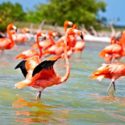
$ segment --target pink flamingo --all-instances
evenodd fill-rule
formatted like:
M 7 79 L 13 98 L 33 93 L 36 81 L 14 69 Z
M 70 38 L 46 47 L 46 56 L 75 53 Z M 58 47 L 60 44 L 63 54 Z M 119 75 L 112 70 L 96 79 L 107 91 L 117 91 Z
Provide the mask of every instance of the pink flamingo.
M 111 43 L 113 43 L 107 46 L 99 53 L 100 57 L 104 58 L 107 63 L 111 63 L 113 60 L 117 60 L 124 56 L 125 56 L 125 48 L 124 50 L 125 44 L 125 32 L 123 32 L 121 38 L 118 39 L 120 40 L 117 40 L 113 38 L 111 39 Z
M 70 56 L 72 52 L 73 48 L 76 43 L 76 36 L 80 36 L 83 40 L 83 36 L 81 35 L 83 35 L 81 31 L 73 28 L 66 29 L 69 30 L 65 32 L 67 32 L 67 50 L 69 54 L 68 55 Z M 42 53 L 44 53 L 44 55 L 52 54 L 57 55 L 58 55 L 58 56 L 62 54 L 64 51 L 64 41 L 65 37 L 64 36 L 62 37 L 56 42 L 55 41 L 55 45 L 52 46 Z
M 53 38 L 55 35 L 56 37 L 56 33 L 51 31 L 49 31 L 47 35 L 43 33 L 41 34 L 44 34 L 45 38 L 44 36 L 45 39 L 40 42 L 39 43 L 39 44 L 42 48 L 44 50 L 48 49 L 50 47 L 55 44 L 55 42 Z M 33 48 L 37 48 L 38 46 L 36 42 L 35 44 L 33 44 L 32 48 L 33 46 Z
M 35 49 L 33 48 L 29 49 L 25 51 L 24 51 L 16 56 L 16 59 L 25 59 L 35 56 L 35 55 L 40 57 L 41 59 L 42 55 L 42 47 L 40 45 L 39 37 L 45 37 L 43 36 L 45 35 L 40 32 L 38 32 L 36 36 L 36 42 L 37 46 L 39 49 L 40 53 Z
M 0 38 L 0 50 L 2 51 L 6 50 L 11 49 L 14 47 L 15 43 L 13 39 L 12 34 L 15 33 L 16 29 L 16 28 L 12 23 L 7 26 L 7 30 L 8 38 Z M 13 30 L 14 30 L 14 31 L 13 32 Z
M 51 86 L 60 84 L 66 81 L 68 78 L 70 74 L 70 66 L 67 53 L 67 38 L 70 31 L 71 33 L 71 30 L 67 30 L 67 31 L 64 38 L 65 38 L 64 41 L 64 57 L 66 65 L 66 72 L 64 76 L 59 76 L 55 71 L 53 67 L 54 63 L 61 57 L 58 57 L 52 60 L 46 60 L 40 63 L 34 68 L 34 63 L 28 63 L 26 67 L 24 65 L 26 71 L 29 64 L 30 65 L 29 68 L 31 65 L 31 69 L 29 73 L 29 74 L 26 75 L 26 79 L 22 81 L 15 84 L 15 87 L 19 89 L 23 88 L 27 86 L 30 86 L 37 89 L 38 91 L 37 99 L 40 99 L 41 95 L 41 92 L 46 88 Z M 17 65 L 16 69 L 18 67 Z M 38 61 L 39 63 L 39 60 Z
M 92 73 L 91 78 L 94 79 L 102 80 L 104 78 L 111 79 L 111 83 L 108 89 L 108 93 L 111 94 L 109 93 L 113 85 L 113 91 L 115 91 L 116 90 L 115 83 L 116 80 L 123 76 L 125 76 L 125 64 L 123 63 L 112 63 L 110 64 L 104 64 L 100 67 L 94 72 Z

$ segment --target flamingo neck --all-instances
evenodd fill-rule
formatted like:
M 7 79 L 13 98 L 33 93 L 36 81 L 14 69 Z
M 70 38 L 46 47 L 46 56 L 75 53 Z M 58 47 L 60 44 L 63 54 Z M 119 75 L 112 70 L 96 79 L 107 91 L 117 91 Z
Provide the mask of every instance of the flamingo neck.
M 14 40 L 13 39 L 12 34 L 9 29 L 7 31 L 9 38 L 11 42 L 9 48 L 12 48 L 15 44 Z
M 65 82 L 68 78 L 70 74 L 70 66 L 67 52 L 67 34 L 64 41 L 64 56 L 66 67 L 66 71 L 65 75 L 61 78 L 61 82 Z
M 55 43 L 55 42 L 52 36 L 50 35 L 49 34 L 49 39 L 53 46 Z
M 40 45 L 39 36 L 37 36 L 37 42 L 36 40 L 39 50 L 40 53 L 39 54 L 40 59 L 42 56 L 42 47 Z
M 119 43 L 121 46 L 124 54 L 125 52 L 125 34 L 122 34 L 121 38 L 120 38 Z

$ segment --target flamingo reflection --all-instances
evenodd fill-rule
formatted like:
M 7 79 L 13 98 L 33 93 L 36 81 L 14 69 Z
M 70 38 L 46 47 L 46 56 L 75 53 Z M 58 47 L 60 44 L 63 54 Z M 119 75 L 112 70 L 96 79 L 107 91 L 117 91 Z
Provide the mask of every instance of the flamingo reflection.
M 63 125 L 68 125 L 67 120 L 69 112 L 68 110 L 60 110 L 60 106 L 51 106 L 43 104 L 39 101 L 28 101 L 21 97 L 17 97 L 19 98 L 13 102 L 12 106 L 15 110 L 16 118 L 16 122 L 21 122 L 26 125 L 31 125 L 29 124 L 37 123 L 52 124 L 63 123 Z

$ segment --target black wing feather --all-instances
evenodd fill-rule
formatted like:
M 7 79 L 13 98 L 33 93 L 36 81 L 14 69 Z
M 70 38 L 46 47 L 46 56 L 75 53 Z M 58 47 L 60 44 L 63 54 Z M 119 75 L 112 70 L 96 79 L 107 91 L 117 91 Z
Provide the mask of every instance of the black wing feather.
M 46 60 L 42 62 L 35 67 L 32 75 L 33 76 L 41 71 L 41 70 L 51 68 L 53 66 L 56 61 L 57 60 L 49 61 L 51 60 Z
M 27 73 L 26 67 L 25 66 L 26 60 L 24 60 L 20 62 L 15 68 L 15 69 L 20 68 L 21 71 L 24 77 L 26 77 Z

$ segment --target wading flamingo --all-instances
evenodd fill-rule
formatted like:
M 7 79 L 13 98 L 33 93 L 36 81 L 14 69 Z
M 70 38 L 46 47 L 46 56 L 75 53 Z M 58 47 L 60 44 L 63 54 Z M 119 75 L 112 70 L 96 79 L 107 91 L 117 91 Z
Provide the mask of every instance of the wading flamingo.
M 49 31 L 48 34 L 45 34 L 43 33 L 45 37 L 44 38 L 43 40 L 39 42 L 39 44 L 42 48 L 43 50 L 47 50 L 49 48 L 53 45 L 55 44 L 55 42 L 53 38 L 54 37 L 56 36 L 56 33 L 52 31 Z M 38 46 L 37 42 L 36 44 L 35 42 L 32 47 L 35 48 L 39 47 Z
M 115 83 L 116 80 L 123 76 L 125 76 L 125 63 L 112 63 L 110 64 L 104 64 L 100 67 L 94 72 L 92 73 L 91 77 L 92 79 L 96 79 L 100 81 L 104 78 L 111 79 L 111 82 L 108 89 L 108 93 L 110 96 L 110 91 L 113 85 L 113 92 L 116 90 Z
M 117 60 L 124 56 L 125 56 L 125 31 L 124 31 L 119 39 L 115 39 L 113 38 L 111 43 L 113 44 L 107 46 L 99 53 L 100 57 L 104 58 L 107 63 L 110 63 L 114 61 L 115 60 Z
M 33 48 L 26 50 L 16 56 L 16 59 L 25 59 L 35 56 L 35 55 L 40 57 L 41 59 L 42 55 L 42 47 L 40 45 L 39 37 L 43 37 L 44 38 L 45 37 L 44 34 L 43 34 L 40 32 L 38 32 L 36 36 L 36 40 L 37 48 L 39 49 L 40 53 L 35 49 Z
M 73 52 L 82 52 L 84 50 L 85 46 L 85 44 L 84 37 L 83 37 L 81 42 L 79 39 L 79 41 L 75 39 L 70 38 L 73 39 L 68 41 L 69 42 L 68 45 L 73 48 Z M 72 23 L 71 21 L 66 20 L 64 23 L 64 31 L 66 32 L 68 26 L 70 26 L 74 29 L 77 29 L 77 25 Z M 82 32 L 82 36 L 85 36 L 83 34 Z
M 16 28 L 12 23 L 7 26 L 7 30 L 8 38 L 0 38 L 0 50 L 2 51 L 10 49 L 14 47 L 15 43 L 12 37 L 12 34 L 16 32 Z
M 81 52 L 79 53 L 82 53 L 85 47 L 85 44 L 84 35 L 82 31 L 82 33 L 83 35 L 80 36 L 84 36 L 83 37 L 81 41 L 80 39 L 78 42 L 78 39 L 74 47 L 73 48 L 73 52 L 77 53 Z
M 83 41 L 83 35 L 81 31 L 73 28 L 68 28 L 66 32 L 67 32 L 67 47 L 68 55 L 70 56 L 72 54 L 73 48 L 75 45 L 77 41 L 77 36 L 80 36 L 82 39 Z M 55 41 L 55 45 L 52 46 L 42 53 L 45 53 L 43 55 L 53 54 L 59 56 L 64 52 L 64 37 L 66 36 L 62 36 L 56 43 Z
M 66 65 L 66 72 L 64 76 L 59 76 L 55 71 L 53 68 L 54 63 L 59 59 L 59 57 L 52 60 L 46 60 L 40 63 L 36 66 L 33 64 L 35 63 L 30 63 L 29 65 L 27 64 L 27 66 L 24 66 L 27 71 L 27 67 L 30 67 L 31 65 L 31 70 L 29 74 L 30 74 L 27 79 L 27 77 L 28 73 L 26 76 L 26 79 L 22 81 L 15 84 L 15 87 L 19 89 L 23 88 L 27 86 L 30 86 L 37 89 L 39 92 L 38 91 L 37 99 L 40 99 L 41 96 L 41 92 L 46 88 L 51 86 L 60 84 L 66 81 L 68 78 L 70 74 L 70 66 L 67 54 L 67 38 L 69 31 L 70 31 L 72 30 L 68 30 L 65 35 L 64 40 L 64 57 Z M 26 63 L 28 62 L 24 62 Z M 33 67 L 35 66 L 35 68 Z

